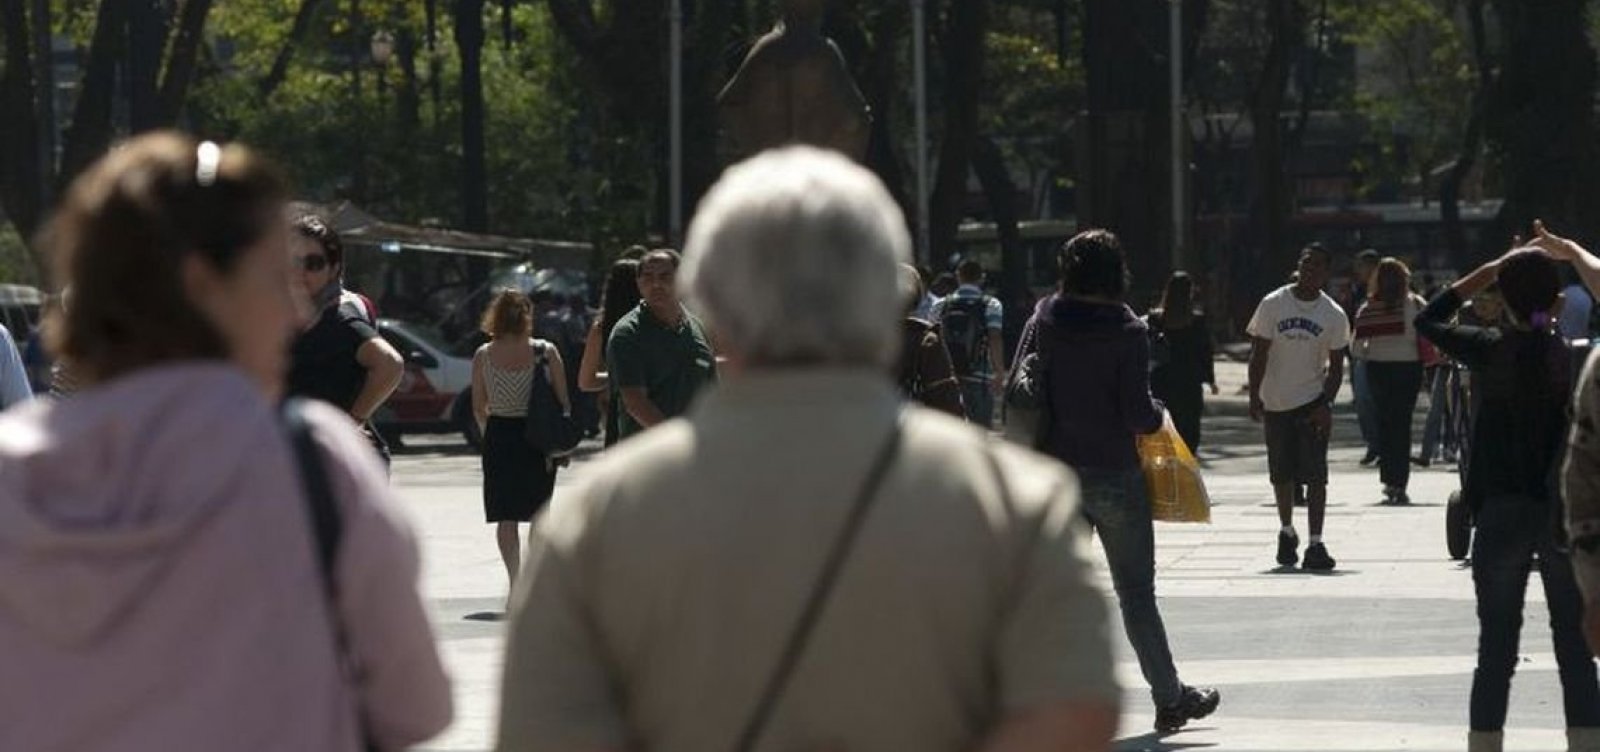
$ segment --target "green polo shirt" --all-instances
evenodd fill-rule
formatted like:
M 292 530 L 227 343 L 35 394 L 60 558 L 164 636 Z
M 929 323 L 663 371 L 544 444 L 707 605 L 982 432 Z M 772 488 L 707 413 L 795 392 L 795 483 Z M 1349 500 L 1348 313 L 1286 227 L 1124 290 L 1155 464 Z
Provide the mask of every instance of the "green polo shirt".
M 641 304 L 617 323 L 608 341 L 606 361 L 612 386 L 617 389 L 642 387 L 653 404 L 669 419 L 684 414 L 699 391 L 716 380 L 715 356 L 702 322 L 686 312 L 678 327 L 668 326 Z M 617 400 L 619 435 L 625 439 L 644 430 Z

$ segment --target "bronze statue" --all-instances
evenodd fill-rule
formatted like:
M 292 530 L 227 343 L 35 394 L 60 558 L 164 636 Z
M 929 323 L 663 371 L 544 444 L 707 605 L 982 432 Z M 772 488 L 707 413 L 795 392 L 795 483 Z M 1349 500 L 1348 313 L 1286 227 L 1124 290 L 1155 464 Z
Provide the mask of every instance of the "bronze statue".
M 758 40 L 733 78 L 719 95 L 718 102 L 731 151 L 740 159 L 773 148 L 796 142 L 835 149 L 860 162 L 865 158 L 871 123 L 870 108 L 849 74 L 842 53 L 822 32 L 823 0 L 785 0 L 781 19 L 773 30 Z

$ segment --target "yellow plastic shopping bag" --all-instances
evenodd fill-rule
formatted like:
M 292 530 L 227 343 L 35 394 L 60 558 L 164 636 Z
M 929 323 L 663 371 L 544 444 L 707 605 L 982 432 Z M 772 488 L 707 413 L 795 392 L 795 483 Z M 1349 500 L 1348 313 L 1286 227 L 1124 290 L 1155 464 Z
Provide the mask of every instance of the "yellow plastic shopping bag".
M 1169 415 L 1160 430 L 1155 433 L 1138 437 L 1138 450 L 1151 504 L 1153 520 L 1169 522 L 1210 522 L 1210 502 L 1198 462 L 1177 431 Z

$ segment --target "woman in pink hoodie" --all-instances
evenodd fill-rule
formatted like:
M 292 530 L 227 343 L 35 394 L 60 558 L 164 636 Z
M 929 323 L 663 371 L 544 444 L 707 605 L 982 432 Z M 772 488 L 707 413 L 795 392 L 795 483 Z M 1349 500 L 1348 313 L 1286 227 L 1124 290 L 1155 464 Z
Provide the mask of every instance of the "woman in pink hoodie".
M 275 170 L 244 148 L 206 145 L 172 133 L 135 138 L 76 180 L 46 234 L 61 285 L 72 285 L 75 304 L 49 329 L 52 349 L 72 362 L 82 390 L 63 402 L 33 402 L 0 418 L 0 750 L 316 750 L 399 749 L 434 736 L 451 720 L 450 694 L 416 585 L 419 564 L 416 543 L 388 497 L 382 471 L 349 419 L 326 407 L 303 410 L 343 529 L 331 567 L 332 597 L 325 585 L 300 474 L 278 407 L 289 341 L 297 329 L 282 208 L 285 190 Z

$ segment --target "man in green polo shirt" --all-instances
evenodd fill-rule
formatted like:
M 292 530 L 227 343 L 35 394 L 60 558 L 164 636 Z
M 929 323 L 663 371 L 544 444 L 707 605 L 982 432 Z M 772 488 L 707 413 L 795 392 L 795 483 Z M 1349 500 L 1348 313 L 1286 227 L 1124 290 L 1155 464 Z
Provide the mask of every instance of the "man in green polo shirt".
M 680 258 L 674 250 L 656 250 L 641 259 L 637 277 L 642 303 L 618 322 L 608 340 L 607 357 L 611 381 L 620 396 L 619 434 L 624 439 L 685 412 L 700 389 L 716 380 L 715 354 L 701 322 L 684 310 L 677 293 L 675 280 Z

